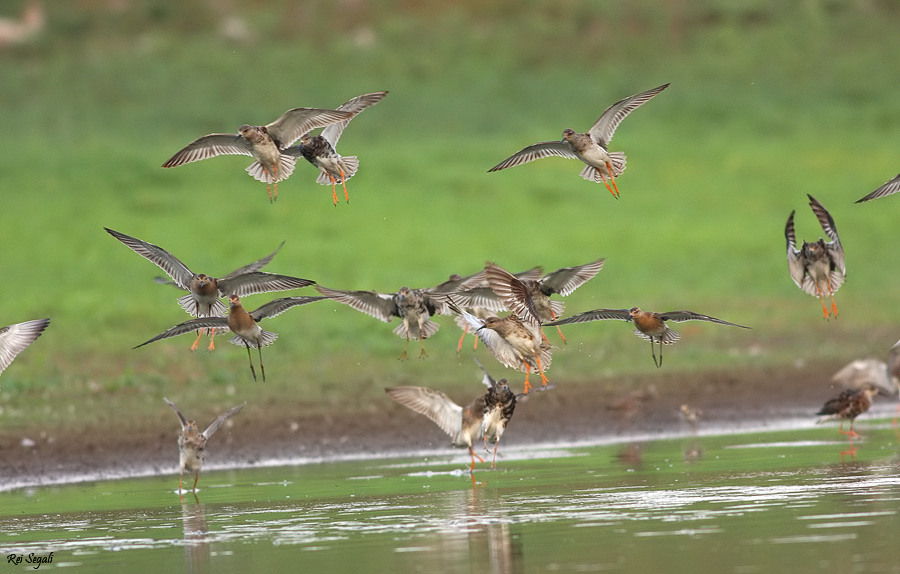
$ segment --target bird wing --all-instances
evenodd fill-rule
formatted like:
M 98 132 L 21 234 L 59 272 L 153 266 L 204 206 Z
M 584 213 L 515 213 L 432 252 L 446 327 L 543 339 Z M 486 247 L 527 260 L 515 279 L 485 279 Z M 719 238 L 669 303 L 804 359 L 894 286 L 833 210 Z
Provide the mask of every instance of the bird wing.
M 671 311 L 663 313 L 659 313 L 660 318 L 664 321 L 681 322 L 691 320 L 699 320 L 749 329 L 750 327 L 743 326 L 706 315 L 686 310 L 680 310 L 676 311 Z
M 794 219 L 795 211 L 792 211 L 787 221 L 785 228 L 785 235 L 787 243 L 787 258 L 790 276 L 797 286 L 803 288 L 803 280 L 806 273 L 801 251 L 796 248 L 796 240 L 794 224 Z
M 385 388 L 385 392 L 393 399 L 414 411 L 427 417 L 440 427 L 443 431 L 452 437 L 456 437 L 460 433 L 462 426 L 462 407 L 453 402 L 447 395 L 438 390 L 422 387 L 403 386 Z
M 557 293 L 563 296 L 567 296 L 586 282 L 594 277 L 602 268 L 606 259 L 601 259 L 587 264 L 559 269 L 544 276 L 539 282 L 543 293 L 548 296 L 553 293 Z
M 571 159 L 578 159 L 570 144 L 564 140 L 560 141 L 550 141 L 537 143 L 524 148 L 488 170 L 490 172 L 496 171 L 524 164 L 535 160 L 552 156 L 556 156 Z
M 49 324 L 50 319 L 45 319 L 31 320 L 7 326 L 0 329 L 0 372 L 6 369 L 16 356 L 20 353 L 39 337 Z
M 606 149 L 618 126 L 630 113 L 668 87 L 669 83 L 660 86 L 620 100 L 607 108 L 594 123 L 589 132 L 592 139 Z
M 898 175 L 862 198 L 855 202 L 859 203 L 891 195 L 900 191 L 900 173 Z
M 385 322 L 390 322 L 394 316 L 399 317 L 399 311 L 393 294 L 385 294 L 372 291 L 343 291 L 324 287 L 317 285 L 316 289 L 326 297 L 348 305 L 375 318 Z
M 187 420 L 174 403 L 165 397 L 163 399 L 175 412 L 179 419 L 181 424 L 182 430 L 187 426 Z
M 365 109 L 381 101 L 387 95 L 388 91 L 379 91 L 358 96 L 346 102 L 337 108 L 338 111 L 348 112 L 352 114 L 350 118 L 330 124 L 322 131 L 321 136 L 327 140 L 335 148 L 343 131 L 349 123 L 352 118 Z
M 230 418 L 242 410 L 245 405 L 242 404 L 234 407 L 222 413 L 213 420 L 202 433 L 205 438 L 209 439 L 218 428 Z
M 478 359 L 473 354 L 473 359 L 482 371 L 484 376 L 482 381 L 484 385 L 490 389 L 493 388 L 497 385 L 497 382 L 490 374 Z
M 299 296 L 295 297 L 288 297 L 276 299 L 262 305 L 249 313 L 255 321 L 259 322 L 266 318 L 274 317 L 283 313 L 293 307 L 325 299 L 328 297 L 312 296 Z
M 169 338 L 206 328 L 214 328 L 221 331 L 229 330 L 226 317 L 205 317 L 192 319 L 177 325 L 144 342 L 132 348 L 135 349 L 160 340 Z
M 314 129 L 352 118 L 353 114 L 343 111 L 303 107 L 291 109 L 287 111 L 280 117 L 265 127 L 280 149 L 285 149 L 294 143 L 304 134 Z
M 226 134 L 218 133 L 201 137 L 186 146 L 175 154 L 161 166 L 165 168 L 174 167 L 222 155 L 243 155 L 252 156 L 251 148 L 248 142 L 237 134 Z
M 827 248 L 827 252 L 834 268 L 840 273 L 841 277 L 836 279 L 834 272 L 831 275 L 831 287 L 833 291 L 842 284 L 846 271 L 844 255 L 843 249 L 837 232 L 835 223 L 829 212 L 814 198 L 808 194 L 810 202 L 810 206 L 826 235 L 831 241 L 826 244 Z M 837 284 L 834 283 L 838 279 Z
M 182 289 L 189 290 L 191 280 L 194 274 L 182 261 L 164 249 L 155 245 L 104 227 L 107 232 L 138 254 L 156 265 L 174 280 L 176 285 Z
M 573 323 L 579 323 L 600 320 L 618 320 L 631 321 L 632 318 L 628 309 L 597 309 L 571 316 L 567 318 L 545 323 L 543 324 L 552 326 Z
M 241 275 L 258 271 L 270 262 L 274 256 L 278 253 L 285 243 L 283 240 L 282 242 L 274 252 L 254 262 L 239 268 L 224 276 L 220 281 L 229 279 Z
M 226 297 L 232 294 L 242 297 L 246 295 L 302 288 L 309 285 L 315 284 L 315 281 L 283 275 L 256 271 L 217 281 L 220 294 Z
M 486 279 L 490 287 L 494 291 L 501 302 L 511 311 L 524 320 L 539 324 L 538 312 L 535 307 L 528 289 L 523 282 L 501 267 L 493 263 L 488 263 L 484 270 Z

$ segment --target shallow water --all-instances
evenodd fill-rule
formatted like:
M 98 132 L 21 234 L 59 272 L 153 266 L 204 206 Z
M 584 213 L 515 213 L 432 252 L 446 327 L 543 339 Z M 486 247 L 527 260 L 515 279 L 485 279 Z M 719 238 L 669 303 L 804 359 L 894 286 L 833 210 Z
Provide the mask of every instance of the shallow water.
M 16 490 L 0 494 L 0 558 L 54 555 L 52 563 L 39 565 L 41 570 L 62 567 L 93 570 L 101 566 L 123 568 L 138 564 L 148 571 L 352 571 L 543 572 L 547 571 L 620 572 L 900 572 L 896 540 L 900 527 L 900 470 L 897 434 L 888 422 L 869 422 L 854 453 L 833 427 L 737 435 L 690 437 L 637 443 L 530 450 L 502 449 L 497 471 L 476 470 L 474 486 L 467 469 L 467 457 L 454 455 L 204 472 L 197 495 L 177 496 L 177 475 Z M 5 563 L 8 570 L 34 569 L 23 560 L 22 564 Z

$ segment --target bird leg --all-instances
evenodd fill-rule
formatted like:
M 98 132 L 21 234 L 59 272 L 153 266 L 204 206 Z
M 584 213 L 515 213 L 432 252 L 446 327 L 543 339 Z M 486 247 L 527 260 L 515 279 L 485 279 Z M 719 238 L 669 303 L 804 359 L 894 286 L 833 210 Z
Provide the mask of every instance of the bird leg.
M 342 168 L 340 170 L 343 189 L 345 196 L 346 201 L 349 205 L 349 195 L 347 190 L 345 181 L 346 181 L 345 175 Z
M 474 470 L 475 460 L 477 458 L 481 463 L 485 462 L 483 458 L 476 454 L 472 446 L 470 444 L 469 449 L 470 453 L 472 457 L 472 459 L 470 468 L 470 472 L 471 474 Z
M 257 345 L 258 351 L 262 380 L 264 382 L 266 381 L 265 374 L 264 365 L 262 360 L 261 351 L 261 345 Z M 249 347 L 248 349 L 248 355 L 249 353 Z M 251 364 L 252 366 L 252 361 Z
M 403 351 L 399 357 L 398 356 L 398 360 L 401 360 L 408 359 L 407 351 L 408 349 L 409 339 L 408 334 L 406 338 L 406 343 Z
M 464 326 L 464 331 L 462 335 L 459 340 L 457 350 L 458 354 L 461 350 L 461 348 L 465 337 L 468 331 L 468 325 Z M 476 338 L 476 346 L 477 344 L 477 336 Z
M 196 487 L 198 482 L 199 476 L 199 471 L 195 472 L 195 479 L 193 487 L 192 492 L 196 493 Z
M 214 351 L 215 349 L 214 341 L 215 333 L 215 328 L 212 329 L 208 331 L 210 331 L 210 342 L 208 347 L 208 351 Z
M 182 489 L 183 479 L 183 468 L 182 468 L 180 476 L 179 485 L 179 494 L 181 495 L 183 491 Z
M 561 339 L 567 345 L 567 341 L 563 334 L 562 335 L 561 329 L 559 325 L 556 325 L 556 328 Z M 550 313 L 551 315 L 551 319 L 554 321 L 558 319 L 558 317 L 551 309 Z
M 527 395 L 530 391 L 532 387 L 531 386 L 529 382 L 530 366 L 530 365 L 526 363 L 526 378 L 525 380 L 523 394 Z
M 612 183 L 614 190 L 609 188 L 609 185 L 604 181 L 606 185 L 608 190 L 612 193 L 615 198 L 619 199 L 619 192 L 616 185 L 614 172 L 610 162 L 606 162 L 606 166 L 609 174 L 609 178 Z
M 852 442 L 854 438 L 861 438 L 853 429 L 853 425 L 854 421 L 851 420 L 850 428 L 847 432 L 843 431 L 843 420 L 841 423 L 839 429 L 839 433 L 848 436 L 849 440 Z
M 326 172 L 327 176 L 328 175 L 332 182 L 333 190 L 332 192 L 333 196 L 333 205 L 336 206 L 338 202 L 338 199 L 336 193 L 336 179 L 332 176 Z
M 203 329 L 199 329 L 197 333 L 197 337 L 194 342 L 190 348 L 190 351 L 195 351 L 198 347 L 199 341 L 203 333 Z
M 537 362 L 538 366 L 538 371 L 541 377 L 542 381 L 542 386 L 547 386 L 549 381 L 547 377 L 543 374 L 544 369 L 543 368 L 538 354 L 535 352 L 535 358 Z
M 248 354 L 248 359 L 250 367 L 251 372 L 255 382 L 258 380 L 255 371 L 255 369 L 252 363 L 252 356 L 251 356 L 249 344 L 245 342 L 245 346 L 247 350 Z
M 276 160 L 273 170 L 274 171 L 272 187 L 273 189 L 273 195 L 270 195 L 270 202 L 274 203 L 277 199 L 277 193 L 278 171 L 278 166 L 279 160 Z
M 655 364 L 659 369 L 662 364 L 662 341 L 660 338 L 660 356 L 658 360 L 655 352 L 654 343 L 653 337 L 650 338 L 651 348 L 651 353 Z

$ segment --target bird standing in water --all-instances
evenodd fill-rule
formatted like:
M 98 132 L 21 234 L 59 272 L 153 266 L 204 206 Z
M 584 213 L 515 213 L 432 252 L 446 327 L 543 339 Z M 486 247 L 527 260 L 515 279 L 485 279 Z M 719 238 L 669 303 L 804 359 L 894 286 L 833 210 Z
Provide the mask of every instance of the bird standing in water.
M 231 417 L 241 411 L 244 405 L 235 406 L 221 414 L 209 424 L 205 430 L 200 432 L 199 427 L 195 421 L 187 419 L 173 402 L 164 397 L 163 399 L 175 412 L 180 420 L 182 431 L 178 439 L 180 462 L 179 494 L 182 494 L 183 475 L 185 471 L 194 473 L 195 480 L 192 491 L 196 493 L 196 488 L 205 453 L 206 444 L 215 431 Z
M 878 392 L 878 387 L 872 383 L 860 389 L 849 389 L 842 392 L 836 397 L 827 401 L 815 415 L 825 417 L 817 422 L 837 419 L 841 421 L 839 432 L 848 436 L 851 440 L 860 436 L 853 430 L 854 419 L 871 408 L 872 399 Z M 847 432 L 843 431 L 844 420 L 850 420 L 850 428 Z

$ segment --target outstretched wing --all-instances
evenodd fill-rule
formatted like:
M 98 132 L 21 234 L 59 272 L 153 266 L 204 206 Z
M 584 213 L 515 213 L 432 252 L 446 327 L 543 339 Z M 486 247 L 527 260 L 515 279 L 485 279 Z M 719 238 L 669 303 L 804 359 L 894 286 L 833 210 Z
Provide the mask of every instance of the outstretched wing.
M 573 323 L 580 323 L 601 320 L 617 320 L 632 321 L 631 313 L 626 309 L 597 309 L 578 314 L 567 318 L 545 323 L 543 324 L 552 326 Z
M 176 257 L 161 247 L 104 227 L 107 232 L 135 252 L 156 265 L 174 280 L 176 285 L 183 289 L 188 290 L 194 273 Z
M 564 140 L 537 143 L 522 149 L 493 167 L 487 171 L 492 172 L 524 164 L 536 160 L 552 156 L 556 156 L 571 159 L 578 159 L 570 144 Z
M 287 111 L 280 117 L 265 127 L 280 149 L 285 149 L 294 143 L 304 134 L 314 129 L 327 126 L 334 123 L 352 118 L 353 114 L 343 111 L 303 107 L 305 108 L 295 108 Z
M 343 291 L 328 288 L 316 285 L 316 289 L 325 296 L 354 308 L 384 322 L 390 322 L 394 316 L 399 317 L 399 310 L 394 298 L 394 294 L 384 294 L 371 291 Z
M 178 417 L 180 421 L 181 425 L 183 431 L 187 424 L 187 420 L 174 403 L 165 397 L 163 399 L 174 411 Z
M 602 268 L 606 259 L 601 259 L 584 265 L 562 268 L 548 274 L 540 280 L 541 291 L 548 296 L 555 293 L 565 296 L 569 295 L 586 282 L 594 277 Z
M 134 347 L 135 349 L 157 341 L 206 328 L 214 328 L 221 331 L 230 330 L 228 326 L 226 317 L 203 317 L 189 320 L 177 325 L 142 343 Z
M 900 173 L 898 175 L 864 197 L 855 202 L 859 203 L 891 195 L 900 191 Z
M 335 149 L 343 131 L 349 123 L 352 118 L 365 109 L 381 101 L 387 95 L 388 91 L 379 91 L 358 96 L 346 102 L 337 108 L 338 111 L 348 112 L 352 114 L 351 118 L 346 119 L 332 124 L 325 127 L 321 134 Z
M 245 405 L 242 404 L 225 411 L 213 420 L 202 433 L 205 438 L 209 439 L 218 428 L 230 418 L 242 410 Z
M 288 297 L 276 299 L 265 304 L 257 308 L 249 313 L 257 323 L 266 318 L 277 316 L 293 307 L 325 299 L 328 297 L 314 296 L 298 296 L 296 297 Z
M 222 155 L 243 155 L 252 156 L 251 148 L 248 142 L 238 134 L 226 134 L 218 133 L 204 136 L 192 142 L 176 153 L 161 166 L 165 168 L 174 167 Z
M 261 269 L 271 261 L 274 256 L 278 253 L 285 243 L 283 240 L 282 242 L 274 252 L 254 262 L 239 268 L 230 273 L 222 278 L 222 280 L 226 280 L 236 276 L 257 271 Z
M 827 244 L 828 248 L 827 251 L 834 266 L 841 275 L 840 279 L 835 286 L 835 278 L 831 277 L 832 287 L 834 291 L 843 281 L 843 277 L 846 273 L 844 254 L 836 228 L 835 222 L 829 212 L 814 198 L 808 194 L 810 207 L 816 216 L 822 228 L 826 235 L 831 241 Z
M 749 327 L 729 322 L 710 316 L 686 310 L 680 310 L 676 311 L 671 311 L 663 313 L 659 313 L 660 318 L 665 321 L 682 322 L 692 320 L 698 320 L 733 326 L 747 329 L 751 328 Z
M 443 431 L 452 437 L 456 437 L 460 433 L 462 426 L 462 407 L 453 402 L 447 395 L 440 391 L 423 387 L 402 386 L 385 388 L 385 392 L 393 399 L 416 412 L 427 417 L 440 427 Z
M 0 329 L 0 372 L 4 371 L 14 359 L 19 354 L 39 337 L 49 324 L 50 318 L 44 319 L 32 320 L 7 326 Z
M 669 82 L 657 87 L 623 99 L 613 104 L 604 111 L 591 128 L 589 133 L 593 140 L 606 149 L 618 126 L 631 112 L 648 101 L 669 86 Z

